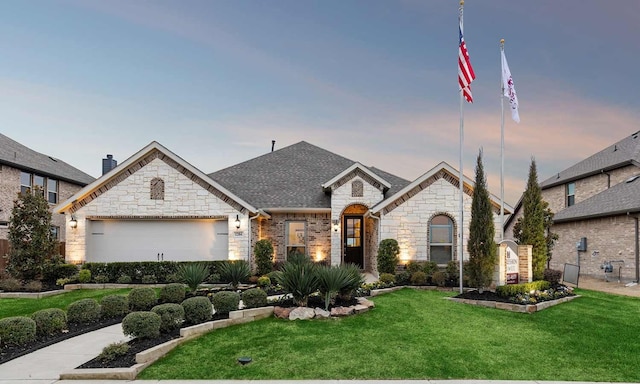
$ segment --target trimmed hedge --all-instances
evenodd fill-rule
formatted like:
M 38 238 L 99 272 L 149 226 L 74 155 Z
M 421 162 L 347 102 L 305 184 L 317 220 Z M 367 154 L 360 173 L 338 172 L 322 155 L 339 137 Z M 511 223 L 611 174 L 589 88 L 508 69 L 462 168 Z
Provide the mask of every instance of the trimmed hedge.
M 15 345 L 19 346 L 35 340 L 36 336 L 36 322 L 30 318 L 25 316 L 19 316 L 15 317 L 11 317 L 0 319 L 0 343 L 3 345 Z
M 123 275 L 128 276 L 132 279 L 131 283 L 141 283 L 144 276 L 148 276 L 152 275 L 156 277 L 158 283 L 171 283 L 176 281 L 175 279 L 178 272 L 178 265 L 183 264 L 190 264 L 196 262 L 184 262 L 166 261 L 154 262 L 124 262 L 102 263 L 85 263 L 81 268 L 90 270 L 93 276 L 102 275 L 108 276 L 109 282 L 115 282 Z M 218 266 L 226 261 L 201 261 L 200 263 L 204 263 L 209 269 L 210 273 L 218 273 Z
M 184 284 L 180 283 L 171 283 L 173 284 L 168 284 L 161 288 L 159 294 L 159 298 L 161 303 L 175 303 L 179 304 L 185 299 L 186 291 Z
M 64 310 L 57 308 L 50 308 L 37 311 L 32 314 L 31 319 L 36 323 L 36 334 L 39 336 L 45 336 L 54 335 L 62 332 L 67 326 L 67 315 Z
M 185 319 L 186 323 L 193 325 L 205 322 L 211 320 L 212 314 L 212 306 L 211 301 L 207 298 L 203 296 L 196 296 L 184 300 L 181 304 L 184 309 L 185 313 Z
M 542 280 L 538 280 L 530 283 L 513 284 L 509 285 L 498 286 L 496 289 L 497 294 L 503 297 L 512 297 L 518 294 L 527 294 L 531 292 L 536 290 L 543 291 L 550 288 L 550 282 Z
M 125 317 L 122 322 L 123 334 L 141 339 L 148 338 L 154 338 L 160 336 L 161 320 L 161 316 L 156 313 L 148 311 L 140 311 L 136 312 L 132 312 Z
M 100 319 L 101 313 L 101 308 L 96 299 L 87 298 L 71 303 L 67 308 L 67 319 L 69 323 L 86 324 L 96 322 Z
M 129 313 L 129 301 L 127 296 L 121 295 L 107 295 L 102 298 L 100 303 L 102 308 L 102 317 L 107 318 L 117 318 L 125 315 Z
M 128 297 L 130 309 L 133 311 L 147 311 L 157 304 L 157 297 L 154 289 L 149 287 L 137 287 L 139 288 L 134 288 L 129 292 Z
M 252 288 L 243 292 L 241 296 L 243 303 L 245 308 L 254 308 L 263 307 L 267 305 L 267 293 L 259 288 Z M 214 306 L 215 309 L 215 303 Z
M 237 292 L 226 291 L 222 291 L 213 295 L 212 300 L 213 306 L 217 314 L 224 314 L 228 313 L 232 311 L 238 310 L 239 306 L 240 296 Z
M 167 303 L 158 305 L 152 308 L 151 311 L 157 314 L 161 317 L 160 333 L 169 333 L 174 330 L 179 329 L 182 324 L 185 320 L 185 311 L 182 305 L 173 303 Z

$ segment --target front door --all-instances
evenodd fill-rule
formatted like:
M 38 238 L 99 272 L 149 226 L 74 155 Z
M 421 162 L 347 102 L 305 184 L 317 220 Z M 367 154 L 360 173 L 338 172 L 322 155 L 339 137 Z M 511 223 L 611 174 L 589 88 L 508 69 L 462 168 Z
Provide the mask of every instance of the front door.
M 363 216 L 344 216 L 344 237 L 343 235 L 344 242 L 344 263 L 351 263 L 357 265 L 360 269 L 364 269 L 363 260 L 364 253 L 363 250 L 363 236 L 364 232 L 363 223 Z

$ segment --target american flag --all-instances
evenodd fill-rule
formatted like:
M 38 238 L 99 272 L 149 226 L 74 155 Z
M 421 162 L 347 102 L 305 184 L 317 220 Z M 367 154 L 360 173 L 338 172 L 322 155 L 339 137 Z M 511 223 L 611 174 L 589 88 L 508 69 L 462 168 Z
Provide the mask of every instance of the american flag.
M 467 102 L 472 103 L 473 101 L 470 84 L 476 78 L 470 62 L 469 56 L 463 36 L 463 29 L 462 10 L 461 8 L 459 19 L 459 62 L 458 75 L 459 85 L 464 97 Z

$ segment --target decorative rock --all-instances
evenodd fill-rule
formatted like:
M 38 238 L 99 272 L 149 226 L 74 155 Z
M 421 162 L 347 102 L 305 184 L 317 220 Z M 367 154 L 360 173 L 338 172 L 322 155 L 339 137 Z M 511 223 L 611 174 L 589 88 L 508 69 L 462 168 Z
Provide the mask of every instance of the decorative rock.
M 331 314 L 330 312 L 325 310 L 321 308 L 315 308 L 314 310 L 316 319 L 317 318 L 329 318 Z
M 314 318 L 315 314 L 315 313 L 314 309 L 306 307 L 297 307 L 290 312 L 289 316 L 289 320 L 295 320 L 299 319 L 302 320 L 306 320 Z
M 289 316 L 293 309 L 291 308 L 285 308 L 276 306 L 274 309 L 274 316 L 277 318 L 285 319 L 289 319 Z
M 340 317 L 348 316 L 354 314 L 355 311 L 353 307 L 335 307 L 331 309 L 331 316 Z
M 366 306 L 367 308 L 371 308 L 375 307 L 375 304 L 371 301 L 365 298 L 361 297 L 357 299 L 360 305 Z

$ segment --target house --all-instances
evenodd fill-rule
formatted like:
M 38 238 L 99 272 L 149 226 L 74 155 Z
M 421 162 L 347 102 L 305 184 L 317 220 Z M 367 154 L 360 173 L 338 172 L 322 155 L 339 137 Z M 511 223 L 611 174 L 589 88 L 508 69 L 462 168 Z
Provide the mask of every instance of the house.
M 259 239 L 269 239 L 274 246 L 275 260 L 283 261 L 292 253 L 305 253 L 316 261 L 332 264 L 355 263 L 365 270 L 375 272 L 377 248 L 381 239 L 394 238 L 400 243 L 402 260 L 434 260 L 441 264 L 458 258 L 456 232 L 459 221 L 459 188 L 457 171 L 446 163 L 441 163 L 412 182 L 375 168 L 367 166 L 305 142 L 301 142 L 209 174 L 205 174 L 157 142 L 152 142 L 111 171 L 87 186 L 59 205 L 57 211 L 67 216 L 67 258 L 70 262 L 105 261 L 202 260 L 253 259 L 253 246 Z M 469 218 L 474 182 L 465 178 L 464 214 Z M 492 196 L 496 223 L 499 223 L 499 200 Z M 468 235 L 468 222 L 464 222 L 464 228 Z
M 43 195 L 48 202 L 51 209 L 96 179 L 61 160 L 35 151 L 15 141 L 0 133 L 0 242 L 8 238 L 8 228 L 14 201 L 20 193 L 38 186 L 42 189 Z M 65 241 L 65 220 L 63 216 L 53 214 L 52 219 L 52 231 L 59 241 Z
M 552 231 L 559 235 L 559 239 L 553 250 L 550 267 L 562 270 L 565 263 L 580 265 L 580 274 L 604 277 L 603 263 L 614 261 L 616 279 L 619 271 L 623 280 L 638 280 L 639 273 L 638 219 L 640 213 L 640 132 L 636 132 L 609 146 L 589 157 L 541 182 L 542 198 L 547 202 L 555 215 Z M 505 223 L 505 233 L 512 236 L 514 223 L 521 214 L 518 203 L 515 214 Z

